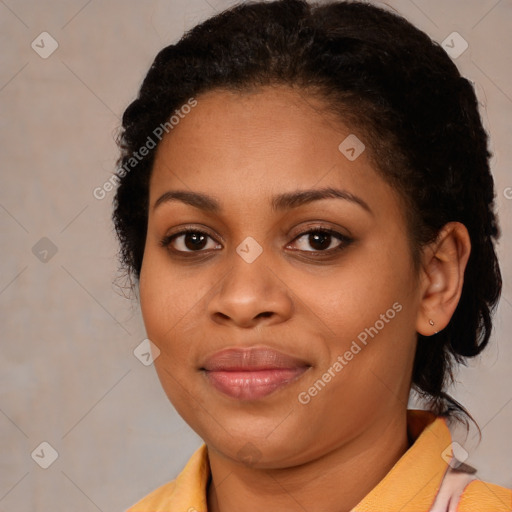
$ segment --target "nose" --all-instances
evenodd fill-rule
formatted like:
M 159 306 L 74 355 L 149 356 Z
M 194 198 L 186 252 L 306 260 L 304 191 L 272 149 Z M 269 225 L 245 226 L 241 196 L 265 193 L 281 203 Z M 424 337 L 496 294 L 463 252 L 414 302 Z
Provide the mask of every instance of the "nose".
M 293 310 L 293 304 L 290 292 L 286 285 L 268 265 L 264 264 L 261 257 L 254 262 L 248 263 L 235 254 L 233 263 L 228 273 L 221 282 L 217 291 L 213 295 L 208 305 L 209 314 L 211 319 L 218 324 L 230 324 L 245 328 L 250 328 L 265 324 L 271 325 L 283 322 L 290 318 Z

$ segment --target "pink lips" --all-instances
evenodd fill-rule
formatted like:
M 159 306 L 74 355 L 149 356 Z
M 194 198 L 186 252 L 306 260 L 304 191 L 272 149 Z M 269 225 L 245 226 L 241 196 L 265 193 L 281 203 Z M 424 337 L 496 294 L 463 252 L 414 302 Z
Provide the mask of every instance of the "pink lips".
M 256 400 L 264 397 L 293 381 L 305 372 L 310 367 L 305 362 L 293 357 L 271 349 L 266 348 L 236 349 L 225 349 L 215 354 L 207 360 L 202 369 L 210 382 L 217 390 L 233 398 L 244 400 Z

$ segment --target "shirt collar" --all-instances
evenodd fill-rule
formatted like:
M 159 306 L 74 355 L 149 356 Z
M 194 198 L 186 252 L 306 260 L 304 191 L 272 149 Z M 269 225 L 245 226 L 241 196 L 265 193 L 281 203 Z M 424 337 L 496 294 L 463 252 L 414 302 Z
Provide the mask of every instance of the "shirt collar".
M 408 415 L 408 429 L 409 437 L 415 441 L 404 455 L 399 459 L 388 473 L 351 512 L 395 512 L 404 510 L 413 510 L 421 512 L 430 510 L 453 455 L 451 449 L 451 435 L 445 419 L 440 417 L 436 418 L 431 412 L 417 410 L 409 410 Z
M 411 410 L 406 413 L 409 438 L 415 441 L 412 445 L 387 474 L 351 512 L 395 512 L 404 510 L 427 511 L 431 508 L 448 467 L 451 455 L 451 435 L 444 418 L 436 417 L 428 411 Z M 172 510 L 179 510 L 185 512 L 204 512 L 208 509 L 206 491 L 210 476 L 207 446 L 203 444 L 192 456 L 183 470 L 175 480 L 159 488 L 133 507 L 127 512 L 162 512 Z

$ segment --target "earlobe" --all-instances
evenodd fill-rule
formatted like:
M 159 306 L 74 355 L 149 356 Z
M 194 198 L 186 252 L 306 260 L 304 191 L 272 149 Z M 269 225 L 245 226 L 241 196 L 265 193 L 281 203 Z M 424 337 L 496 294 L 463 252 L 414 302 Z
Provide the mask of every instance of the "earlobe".
M 461 222 L 450 222 L 442 228 L 435 241 L 425 247 L 422 257 L 422 267 L 421 294 L 416 327 L 417 332 L 425 336 L 430 336 L 444 329 L 448 324 L 458 304 L 462 291 L 465 270 L 471 249 L 471 243 L 467 229 Z

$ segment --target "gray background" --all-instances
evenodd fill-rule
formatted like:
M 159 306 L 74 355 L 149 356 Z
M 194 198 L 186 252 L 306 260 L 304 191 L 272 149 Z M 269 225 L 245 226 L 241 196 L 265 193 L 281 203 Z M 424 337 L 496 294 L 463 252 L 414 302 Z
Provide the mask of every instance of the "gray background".
M 175 413 L 161 390 L 152 366 L 144 366 L 132 353 L 145 337 L 138 305 L 113 284 L 117 268 L 115 243 L 110 222 L 112 191 L 102 200 L 95 199 L 92 191 L 111 176 L 117 155 L 114 138 L 123 111 L 133 98 L 155 54 L 195 24 L 233 3 L 219 0 L 91 1 L 0 0 L 0 110 L 1 150 L 0 227 L 2 263 L 0 273 L 1 336 L 0 431 L 0 512 L 80 510 L 86 512 L 123 510 L 151 490 L 174 477 L 201 441 Z M 475 82 L 486 127 L 492 136 L 493 164 L 503 236 L 499 249 L 504 275 L 504 291 L 490 348 L 459 374 L 455 396 L 468 407 L 483 429 L 483 442 L 477 447 L 474 435 L 456 437 L 469 453 L 468 461 L 479 468 L 481 477 L 512 488 L 512 392 L 510 331 L 512 327 L 511 254 L 512 185 L 510 140 L 512 112 L 512 0 L 398 0 L 387 3 L 440 42 L 456 30 L 470 45 L 456 61 L 463 74 Z M 45 60 L 30 46 L 44 30 L 50 33 L 60 47 Z M 46 470 L 39 466 L 51 461 L 51 449 L 41 444 L 47 441 L 58 453 L 58 457 Z

